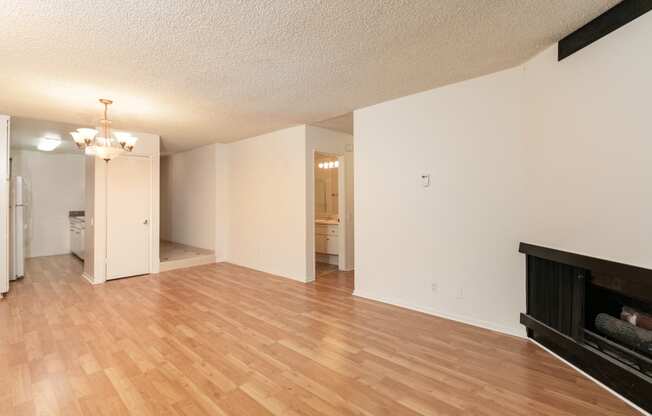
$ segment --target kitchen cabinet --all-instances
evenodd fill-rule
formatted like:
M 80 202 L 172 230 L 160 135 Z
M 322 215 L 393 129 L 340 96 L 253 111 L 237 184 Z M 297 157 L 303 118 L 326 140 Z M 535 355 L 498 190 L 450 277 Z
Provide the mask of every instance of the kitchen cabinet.
M 70 241 L 71 253 L 83 260 L 84 259 L 85 239 L 85 220 L 81 217 L 70 217 Z

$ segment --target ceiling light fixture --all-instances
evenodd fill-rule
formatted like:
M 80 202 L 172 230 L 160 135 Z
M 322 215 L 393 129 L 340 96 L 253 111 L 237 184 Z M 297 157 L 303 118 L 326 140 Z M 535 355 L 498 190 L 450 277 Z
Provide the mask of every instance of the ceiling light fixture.
M 61 143 L 61 139 L 60 138 L 48 137 L 42 137 L 37 145 L 37 149 L 43 151 L 52 151 L 56 149 Z
M 84 149 L 87 155 L 94 155 L 108 162 L 121 154 L 125 151 L 131 152 L 138 138 L 126 132 L 116 132 L 111 135 L 110 126 L 111 122 L 107 117 L 108 108 L 113 102 L 107 99 L 98 100 L 104 105 L 104 115 L 100 122 L 102 130 L 100 137 L 96 137 L 99 133 L 97 130 L 89 128 L 80 128 L 75 131 L 70 133 L 79 149 Z

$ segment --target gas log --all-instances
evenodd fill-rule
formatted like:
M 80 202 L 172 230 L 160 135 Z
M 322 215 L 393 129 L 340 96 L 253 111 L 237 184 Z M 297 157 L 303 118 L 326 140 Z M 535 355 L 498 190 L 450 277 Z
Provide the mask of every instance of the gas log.
M 637 327 L 629 323 L 604 313 L 601 313 L 596 316 L 595 323 L 595 327 L 606 336 L 628 346 L 637 351 L 652 358 L 652 331 Z
M 652 330 L 652 316 L 640 311 L 630 307 L 624 306 L 621 313 L 621 319 L 630 323 L 631 324 L 644 329 Z

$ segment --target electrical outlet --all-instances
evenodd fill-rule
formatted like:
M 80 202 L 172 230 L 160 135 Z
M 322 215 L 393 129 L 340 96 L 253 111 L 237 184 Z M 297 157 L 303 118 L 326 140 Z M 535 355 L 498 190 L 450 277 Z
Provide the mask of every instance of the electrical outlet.
M 432 291 L 433 292 L 437 292 L 438 290 L 438 284 L 436 283 L 432 283 L 431 287 Z
M 464 295 L 463 288 L 458 288 L 456 295 L 456 298 L 459 299 L 463 299 Z

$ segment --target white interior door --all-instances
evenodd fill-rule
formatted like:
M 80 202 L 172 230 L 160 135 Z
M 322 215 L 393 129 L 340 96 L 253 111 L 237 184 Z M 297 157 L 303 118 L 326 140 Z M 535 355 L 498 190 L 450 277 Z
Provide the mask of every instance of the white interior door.
M 149 273 L 151 212 L 151 162 L 150 158 L 121 156 L 109 162 L 107 172 L 107 280 Z

